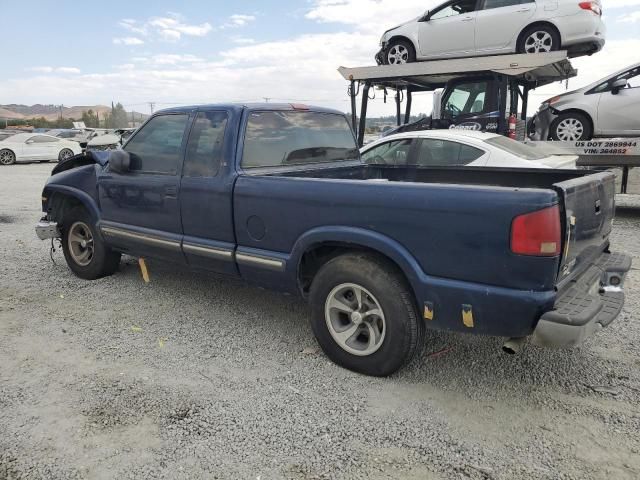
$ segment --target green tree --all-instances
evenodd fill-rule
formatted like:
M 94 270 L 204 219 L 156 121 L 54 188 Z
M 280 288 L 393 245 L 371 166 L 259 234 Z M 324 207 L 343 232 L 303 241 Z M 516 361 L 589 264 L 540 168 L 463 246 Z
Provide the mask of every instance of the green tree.
M 89 111 L 83 111 L 81 120 L 83 121 L 86 127 L 91 128 L 95 128 L 99 127 L 98 123 L 98 119 L 95 112 L 94 113 L 92 109 L 87 110 Z

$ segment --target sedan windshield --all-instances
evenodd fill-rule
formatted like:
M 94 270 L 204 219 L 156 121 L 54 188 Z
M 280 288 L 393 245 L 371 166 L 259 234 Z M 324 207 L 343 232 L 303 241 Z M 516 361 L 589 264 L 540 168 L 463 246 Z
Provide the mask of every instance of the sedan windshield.
M 539 160 L 548 156 L 547 155 L 537 150 L 536 148 L 503 136 L 497 136 L 484 140 L 484 142 L 521 158 L 528 160 Z

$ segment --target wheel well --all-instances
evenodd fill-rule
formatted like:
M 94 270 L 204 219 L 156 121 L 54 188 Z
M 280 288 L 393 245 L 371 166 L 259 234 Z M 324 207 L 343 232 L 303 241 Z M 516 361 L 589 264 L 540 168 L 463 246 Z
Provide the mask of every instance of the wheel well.
M 399 35 L 391 38 L 387 41 L 387 49 L 390 44 L 394 41 L 402 41 L 406 42 L 413 48 L 414 54 L 418 52 L 417 51 L 416 47 L 412 41 L 408 38 L 404 36 Z
M 586 112 L 582 110 L 575 108 L 571 109 L 567 109 L 557 113 L 558 117 L 561 115 L 569 113 L 577 113 L 583 115 L 588 121 L 590 125 L 591 129 L 592 137 L 594 133 L 594 123 L 592 117 Z M 552 124 L 556 122 L 556 118 Z
M 560 49 L 562 46 L 562 36 L 559 30 L 553 23 L 542 21 L 537 21 L 539 22 L 534 22 L 526 26 L 520 33 L 518 37 L 516 47 L 519 48 L 520 44 L 524 37 L 525 32 L 532 27 L 542 26 L 546 26 L 551 28 L 555 31 L 558 36 L 560 40 Z
M 49 203 L 48 213 L 50 219 L 61 223 L 67 212 L 74 208 L 79 207 L 86 208 L 82 202 L 73 196 L 60 193 L 54 193 Z
M 413 292 L 412 287 L 405 274 L 394 260 L 374 249 L 368 247 L 346 243 L 332 242 L 314 246 L 305 252 L 302 257 L 298 266 L 297 280 L 299 289 L 306 299 L 313 280 L 315 276 L 322 266 L 332 259 L 347 253 L 366 253 L 374 255 L 380 259 L 392 269 L 398 273 L 406 283 L 407 287 Z

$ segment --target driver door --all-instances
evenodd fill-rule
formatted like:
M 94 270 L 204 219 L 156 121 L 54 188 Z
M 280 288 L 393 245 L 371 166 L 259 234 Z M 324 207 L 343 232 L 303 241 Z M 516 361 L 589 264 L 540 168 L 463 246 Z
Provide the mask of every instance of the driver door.
M 419 21 L 419 48 L 420 56 L 431 58 L 472 55 L 475 49 L 475 28 L 477 12 L 477 0 L 455 0 L 448 2 L 429 13 L 425 20 Z

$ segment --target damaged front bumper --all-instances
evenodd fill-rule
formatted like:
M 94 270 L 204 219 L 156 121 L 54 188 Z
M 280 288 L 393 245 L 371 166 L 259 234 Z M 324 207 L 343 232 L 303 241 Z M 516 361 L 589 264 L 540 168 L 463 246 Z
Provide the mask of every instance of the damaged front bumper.
M 547 141 L 550 137 L 550 131 L 552 123 L 558 116 L 558 112 L 550 107 L 542 109 L 535 114 L 532 120 L 531 132 L 532 136 L 530 138 L 535 141 Z
M 61 238 L 61 233 L 58 226 L 57 222 L 53 222 L 48 220 L 45 214 L 36 225 L 35 229 L 37 237 L 42 240 L 46 240 L 50 239 Z
M 531 342 L 536 345 L 545 347 L 560 348 L 574 347 L 584 342 L 587 338 L 608 325 L 616 319 L 622 309 L 625 297 L 622 288 L 626 274 L 631 269 L 631 256 L 619 253 L 603 253 L 576 279 L 557 297 L 553 310 L 544 314 L 539 321 L 532 335 Z

